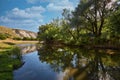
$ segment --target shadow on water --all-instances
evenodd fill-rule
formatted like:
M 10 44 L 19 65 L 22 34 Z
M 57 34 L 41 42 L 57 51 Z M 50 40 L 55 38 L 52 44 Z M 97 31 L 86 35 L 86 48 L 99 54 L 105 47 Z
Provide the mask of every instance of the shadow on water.
M 22 50 L 23 55 L 22 58 L 25 63 L 22 67 L 14 71 L 14 80 L 53 80 L 120 80 L 120 56 L 119 51 L 105 50 L 100 50 L 98 49 L 94 50 L 82 49 L 78 48 L 62 47 L 53 46 L 49 45 L 50 46 L 45 45 L 41 47 L 37 47 L 37 51 L 36 52 L 36 47 L 33 47 L 36 45 L 29 46 L 31 45 L 27 45 L 30 47 L 24 47 Z

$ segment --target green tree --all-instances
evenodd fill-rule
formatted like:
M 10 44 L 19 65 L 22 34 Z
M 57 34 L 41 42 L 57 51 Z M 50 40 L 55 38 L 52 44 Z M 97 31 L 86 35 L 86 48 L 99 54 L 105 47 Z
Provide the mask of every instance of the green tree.
M 120 6 L 118 6 L 116 10 L 112 13 L 109 20 L 109 24 L 110 30 L 112 35 L 117 36 L 119 36 L 120 38 Z
M 72 26 L 76 28 L 79 34 L 79 32 L 82 28 L 83 29 L 87 30 L 88 33 L 92 33 L 94 36 L 99 37 L 101 36 L 102 30 L 104 26 L 105 20 L 111 12 L 114 7 L 112 4 L 110 5 L 111 2 L 114 4 L 112 1 L 113 0 L 80 0 L 80 2 L 73 13 L 72 12 L 72 17 L 70 21 L 72 25 Z
M 73 27 L 71 26 L 75 26 L 71 24 L 72 22 L 70 21 L 74 19 L 72 18 L 71 20 L 71 14 L 70 10 L 64 9 L 63 8 L 63 13 L 62 14 L 63 18 L 62 22 L 62 26 L 64 26 L 64 28 L 68 33 L 66 34 L 68 34 L 72 37 L 75 42 L 78 41 L 78 32 L 79 34 L 78 28 L 76 29 Z M 77 25 L 77 21 L 75 24 Z
M 55 26 L 52 24 L 45 24 L 47 25 L 43 25 L 39 27 L 39 29 L 38 36 L 39 40 L 48 41 L 55 40 L 53 39 L 58 39 L 59 35 L 58 37 L 59 33 L 59 28 Z

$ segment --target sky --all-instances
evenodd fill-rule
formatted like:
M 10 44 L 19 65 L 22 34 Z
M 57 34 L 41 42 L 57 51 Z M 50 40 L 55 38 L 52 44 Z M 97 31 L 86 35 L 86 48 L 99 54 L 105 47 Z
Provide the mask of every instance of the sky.
M 65 8 L 71 10 L 71 11 L 74 10 L 77 5 L 79 1 L 80 0 L 0 0 L 0 26 L 4 26 L 12 28 L 22 29 L 36 32 L 38 31 L 38 27 L 41 25 L 43 25 L 52 21 L 54 19 L 63 17 L 62 16 L 62 10 Z

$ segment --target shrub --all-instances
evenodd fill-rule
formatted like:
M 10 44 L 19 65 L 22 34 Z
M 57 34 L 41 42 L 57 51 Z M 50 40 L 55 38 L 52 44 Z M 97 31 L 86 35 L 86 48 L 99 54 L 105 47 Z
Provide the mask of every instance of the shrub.
M 7 36 L 6 34 L 1 34 L 0 32 L 0 40 L 4 40 L 8 37 Z
M 22 41 L 23 40 L 31 40 L 29 41 L 33 40 L 37 40 L 38 39 L 34 38 L 23 37 Z
M 19 37 L 14 37 L 13 40 L 23 40 Z

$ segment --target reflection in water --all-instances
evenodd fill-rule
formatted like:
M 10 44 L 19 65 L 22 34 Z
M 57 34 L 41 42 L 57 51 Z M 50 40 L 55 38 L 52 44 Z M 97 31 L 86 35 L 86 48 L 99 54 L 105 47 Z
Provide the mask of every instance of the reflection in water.
M 28 47 L 22 46 L 22 54 L 23 52 L 22 58 L 25 63 L 22 67 L 17 70 L 14 71 L 14 80 L 53 80 L 120 80 L 120 56 L 119 51 L 105 50 L 92 50 L 76 48 L 62 47 L 51 46 L 47 46 L 45 45 L 39 48 L 38 47 L 38 51 L 34 51 L 36 47 L 32 45 L 28 45 Z M 112 53 L 114 52 L 114 54 L 107 54 L 109 53 L 113 52 Z M 29 54 L 24 54 L 27 53 Z
M 14 75 L 14 80 L 56 80 L 56 73 L 51 69 L 50 65 L 45 63 L 44 61 L 43 63 L 39 60 L 39 56 L 37 51 L 35 50 L 37 49 L 33 49 L 37 46 L 33 45 L 22 45 L 24 44 L 18 46 L 21 47 L 21 50 L 23 54 L 22 55 L 22 60 L 24 63 L 21 67 L 16 70 L 15 69 L 13 73 Z
M 36 45 L 34 44 L 19 44 L 21 45 L 17 45 L 20 47 L 22 55 L 23 54 L 24 54 L 36 51 Z
M 107 50 L 95 50 L 77 49 L 71 49 L 67 47 L 62 48 L 58 48 L 53 46 L 45 46 L 40 49 L 39 48 L 40 61 L 49 63 L 50 65 L 51 63 L 51 68 L 55 70 L 54 71 L 59 73 L 59 77 L 58 75 L 59 80 L 120 80 L 120 55 L 118 54 L 114 54 L 110 55 L 105 53 L 109 51 Z

